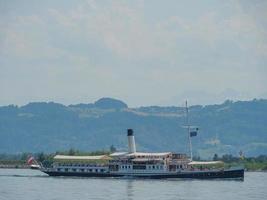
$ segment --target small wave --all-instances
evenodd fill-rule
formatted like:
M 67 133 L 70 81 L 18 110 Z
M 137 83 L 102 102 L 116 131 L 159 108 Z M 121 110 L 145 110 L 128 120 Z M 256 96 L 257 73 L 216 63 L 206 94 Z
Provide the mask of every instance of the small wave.
M 38 178 L 42 177 L 40 178 L 49 177 L 48 175 L 24 175 L 10 174 L 0 174 L 0 177 L 40 177 Z

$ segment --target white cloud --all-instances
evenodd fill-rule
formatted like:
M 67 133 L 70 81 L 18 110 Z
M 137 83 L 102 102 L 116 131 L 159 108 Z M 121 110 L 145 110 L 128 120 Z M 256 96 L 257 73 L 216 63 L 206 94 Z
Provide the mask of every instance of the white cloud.
M 188 95 L 182 91 L 205 91 L 207 101 L 217 101 L 217 97 L 223 101 L 224 96 L 218 95 L 228 88 L 250 97 L 266 93 L 266 81 L 267 43 L 266 36 L 267 26 L 265 14 L 266 2 L 257 4 L 252 8 L 250 2 L 240 1 L 219 2 L 209 5 L 198 4 L 199 9 L 183 6 L 191 3 L 173 2 L 168 4 L 163 2 L 131 1 L 91 1 L 79 1 L 70 5 L 56 5 L 49 1 L 39 6 L 41 10 L 35 11 L 30 4 L 24 6 L 22 12 L 17 4 L 11 5 L 18 10 L 10 14 L 1 14 L 4 20 L 0 24 L 0 65 L 0 70 L 4 72 L 0 76 L 1 90 L 5 90 L 6 99 L 0 98 L 0 102 L 21 101 L 23 94 L 19 97 L 13 93 L 23 87 L 31 87 L 34 92 L 28 91 L 23 98 L 25 100 L 40 96 L 40 99 L 51 96 L 55 101 L 64 95 L 65 102 L 74 103 L 82 99 L 86 101 L 103 96 L 114 96 L 125 99 L 133 105 L 142 104 L 156 104 L 162 102 L 175 102 L 167 100 L 177 94 Z M 23 68 L 26 72 L 22 78 L 14 74 L 18 67 Z M 32 77 L 32 72 L 35 68 L 39 69 L 43 75 Z M 43 88 L 42 93 L 30 83 L 35 81 L 39 82 L 39 86 Z M 201 92 L 196 92 L 194 98 L 201 99 Z M 180 6 L 186 8 L 186 12 L 181 12 L 177 10 Z M 6 85 L 10 85 L 14 92 L 5 89 Z M 229 98 L 236 96 L 228 92 Z M 169 5 L 173 9 L 166 9 Z

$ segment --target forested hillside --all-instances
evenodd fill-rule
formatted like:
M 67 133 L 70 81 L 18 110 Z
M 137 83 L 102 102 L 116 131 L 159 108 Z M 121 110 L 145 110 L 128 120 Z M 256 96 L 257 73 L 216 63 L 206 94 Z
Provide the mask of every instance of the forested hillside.
M 126 128 L 133 128 L 135 133 L 138 151 L 174 151 L 187 152 L 187 136 L 186 132 L 182 127 L 185 123 L 185 115 L 184 108 L 178 107 L 160 107 L 156 106 L 133 108 L 128 108 L 127 104 L 121 101 L 109 98 L 103 98 L 94 103 L 72 105 L 66 106 L 58 103 L 48 102 L 34 102 L 20 107 L 12 105 L 0 107 L 0 153 L 41 152 L 51 152 L 64 150 L 72 148 L 88 151 L 107 149 L 112 145 L 121 150 L 127 150 Z M 193 142 L 194 155 L 208 158 L 213 156 L 216 152 L 218 155 L 227 153 L 235 155 L 241 150 L 248 156 L 267 154 L 267 100 L 253 100 L 251 101 L 239 101 L 237 102 L 227 101 L 220 105 L 196 106 L 190 106 L 189 111 L 191 124 L 199 126 L 199 131 L 197 136 L 192 138 Z

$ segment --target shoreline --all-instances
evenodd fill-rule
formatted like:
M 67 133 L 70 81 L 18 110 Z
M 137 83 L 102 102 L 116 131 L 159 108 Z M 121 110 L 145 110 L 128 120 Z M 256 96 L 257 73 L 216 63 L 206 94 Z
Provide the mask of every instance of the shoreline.
M 0 167 L 0 169 L 30 169 L 30 166 L 26 165 L 27 164 L 23 165 L 5 165 L 1 164 Z

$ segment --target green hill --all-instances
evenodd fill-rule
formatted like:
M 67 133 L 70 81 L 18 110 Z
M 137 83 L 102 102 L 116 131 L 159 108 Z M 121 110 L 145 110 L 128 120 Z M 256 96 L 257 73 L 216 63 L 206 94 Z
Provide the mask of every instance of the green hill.
M 185 121 L 184 113 L 184 108 L 178 107 L 161 107 L 157 106 L 134 108 L 130 108 L 122 101 L 109 98 L 103 98 L 94 103 L 72 105 L 66 106 L 61 104 L 50 102 L 40 102 L 30 103 L 24 106 L 19 107 L 13 105 L 0 107 L 0 153 L 41 152 L 51 152 L 73 148 L 88 151 L 107 149 L 113 144 L 118 150 L 127 150 L 126 128 L 133 128 L 135 132 L 137 147 L 139 151 L 172 151 L 187 152 L 187 136 L 186 132 L 182 127 Z M 220 154 L 230 154 L 237 155 L 241 149 L 246 156 L 253 156 L 263 154 L 267 154 L 267 100 L 253 100 L 251 101 L 239 101 L 237 102 L 227 101 L 219 105 L 197 106 L 191 106 L 189 110 L 191 124 L 199 126 L 200 130 L 198 136 L 192 138 L 193 142 L 194 155 L 204 157 L 212 157 L 215 153 Z

